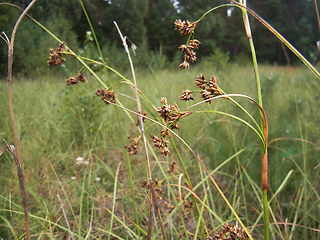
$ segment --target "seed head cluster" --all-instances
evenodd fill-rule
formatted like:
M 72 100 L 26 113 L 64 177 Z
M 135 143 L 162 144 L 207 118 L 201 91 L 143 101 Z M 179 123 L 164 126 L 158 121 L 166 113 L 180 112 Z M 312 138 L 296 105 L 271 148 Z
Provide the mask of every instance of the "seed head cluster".
M 182 118 L 191 114 L 193 112 L 180 112 L 180 110 L 177 104 L 175 104 L 172 106 L 168 104 L 166 98 L 162 97 L 160 101 L 162 104 L 162 106 L 157 108 L 157 110 L 161 117 L 170 129 L 180 129 L 179 122 Z M 165 140 L 165 138 L 169 133 L 167 128 L 164 128 L 161 132 L 161 138 L 159 138 L 152 134 L 151 137 L 154 147 L 160 148 L 161 150 L 161 154 L 165 155 L 166 156 L 170 152 L 168 148 L 168 141 Z
M 188 35 L 192 33 L 196 27 L 198 23 L 197 21 L 191 23 L 191 22 L 187 20 L 181 21 L 180 19 L 176 19 L 174 25 L 175 23 L 175 30 L 177 30 L 179 31 L 181 35 Z
M 184 55 L 184 57 L 183 55 L 184 61 L 178 66 L 184 68 L 189 68 L 191 63 L 195 61 L 196 61 L 196 54 L 194 51 L 194 49 L 196 49 L 199 47 L 200 43 L 201 42 L 195 39 L 194 40 L 190 40 L 188 45 L 181 45 L 179 48 Z
M 153 143 L 153 146 L 157 148 L 161 149 L 160 153 L 166 156 L 170 153 L 170 152 L 168 148 L 168 141 L 165 140 L 164 137 L 159 138 L 153 134 L 150 137 Z
M 180 100 L 186 101 L 190 100 L 194 100 L 194 99 L 191 95 L 192 91 L 190 90 L 184 90 L 182 94 L 180 96 Z
M 131 136 L 128 136 L 129 139 L 131 139 L 131 141 L 129 145 L 124 146 L 124 147 L 130 155 L 134 155 L 138 154 L 139 150 L 139 138 L 134 138 L 133 140 Z
M 102 100 L 107 104 L 111 103 L 109 102 L 115 103 L 116 99 L 115 91 L 113 90 L 101 89 L 97 89 L 96 91 L 96 95 L 101 97 Z
M 63 42 L 61 42 L 57 48 L 55 50 L 51 48 L 49 50 L 50 55 L 49 58 L 50 60 L 46 63 L 51 66 L 58 66 L 65 62 L 66 60 L 63 56 L 65 55 L 62 52 L 70 51 L 68 50 L 69 49 L 65 50 L 65 45 L 67 45 Z
M 225 94 L 218 89 L 217 81 L 214 75 L 213 74 L 208 83 L 205 79 L 205 77 L 203 74 L 199 74 L 201 75 L 197 76 L 195 83 L 197 87 L 201 89 L 201 95 L 203 99 L 208 101 L 208 103 L 211 103 L 211 100 L 208 100 L 209 99 L 215 96 L 221 95 Z
M 170 128 L 173 129 L 180 129 L 179 122 L 181 118 L 191 114 L 191 112 L 187 112 L 181 113 L 179 108 L 177 104 L 175 104 L 172 106 L 168 105 L 167 102 L 166 98 L 162 98 L 160 102 L 164 105 L 160 107 L 159 106 L 157 110 L 158 112 L 165 122 L 167 122 Z
M 248 235 L 246 233 L 242 228 L 234 226 L 230 223 L 227 223 L 227 222 L 223 225 L 222 230 L 218 231 L 216 231 L 215 235 L 212 237 L 206 237 L 206 240 L 245 240 L 249 239 Z
M 67 79 L 66 79 L 65 83 L 67 84 L 65 85 L 74 85 L 80 82 L 85 82 L 86 80 L 86 78 L 84 74 L 79 74 L 74 78 L 75 77 L 71 77 Z

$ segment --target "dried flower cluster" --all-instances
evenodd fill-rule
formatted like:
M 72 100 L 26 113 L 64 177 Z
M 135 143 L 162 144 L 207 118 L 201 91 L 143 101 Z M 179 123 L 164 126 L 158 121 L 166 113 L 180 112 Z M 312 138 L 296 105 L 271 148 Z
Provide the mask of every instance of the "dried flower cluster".
M 171 173 L 175 171 L 177 167 L 176 168 L 176 163 L 177 162 L 173 161 L 169 168 L 165 171 L 168 173 Z
M 165 140 L 164 137 L 159 138 L 156 136 L 152 134 L 150 137 L 153 143 L 154 147 L 161 149 L 160 153 L 166 156 L 170 153 L 170 152 L 168 148 L 168 141 Z
M 227 222 L 223 225 L 222 230 L 218 231 L 216 231 L 215 235 L 212 237 L 206 237 L 207 240 L 245 240 L 249 239 L 249 238 L 246 233 L 242 228 L 234 226 L 230 223 L 227 223 Z
M 190 90 L 184 90 L 182 94 L 180 96 L 180 100 L 186 101 L 190 100 L 194 100 L 194 99 L 191 95 L 192 91 Z
M 176 103 L 172 106 L 168 105 L 166 98 L 163 97 L 160 101 L 163 105 L 162 107 L 158 107 L 157 111 L 160 115 L 161 118 L 167 123 L 169 128 L 174 129 L 180 129 L 179 122 L 183 116 L 184 117 L 191 114 L 193 112 L 187 112 L 181 113 L 179 108 Z M 156 137 L 155 135 L 151 135 L 152 143 L 153 141 L 154 147 L 161 148 L 161 154 L 164 154 L 165 156 L 170 152 L 168 148 L 168 142 L 164 138 L 168 135 L 168 131 L 165 127 L 161 132 L 161 138 Z
M 58 66 L 65 62 L 67 60 L 62 56 L 65 55 L 61 52 L 69 51 L 70 50 L 65 50 L 65 45 L 67 45 L 63 42 L 61 42 L 57 48 L 55 50 L 51 48 L 49 49 L 50 55 L 49 59 L 50 59 L 47 63 L 49 64 L 47 65 Z
M 75 77 L 77 78 L 71 77 L 65 80 L 66 85 L 74 85 L 80 82 L 85 82 L 86 80 L 86 78 L 84 74 L 79 74 Z
M 130 155 L 134 155 L 138 154 L 139 150 L 139 138 L 134 138 L 133 140 L 131 136 L 128 136 L 129 139 L 131 139 L 131 143 L 128 145 L 124 146 L 124 147 Z
M 109 102 L 115 103 L 116 98 L 115 91 L 113 90 L 101 89 L 97 89 L 96 91 L 96 95 L 100 96 L 103 101 L 107 104 L 111 103 Z
M 184 57 L 183 55 L 184 61 L 178 66 L 184 68 L 189 68 L 191 63 L 195 61 L 196 61 L 196 54 L 194 51 L 194 49 L 196 49 L 199 47 L 200 43 L 201 42 L 195 39 L 194 40 L 190 40 L 188 45 L 181 45 L 179 48 L 184 55 Z
M 191 22 L 187 20 L 181 21 L 180 19 L 176 19 L 174 25 L 175 23 L 175 30 L 177 30 L 179 31 L 181 35 L 187 35 L 191 34 L 194 30 L 198 23 L 197 21 L 191 23 Z
M 216 79 L 214 75 L 210 78 L 208 84 L 206 80 L 205 81 L 205 77 L 203 74 L 199 74 L 201 75 L 197 76 L 196 81 L 194 82 L 201 90 L 201 95 L 204 100 L 207 100 L 208 103 L 211 103 L 211 100 L 208 100 L 213 97 L 219 95 L 223 95 L 224 93 L 219 90 L 218 87 Z
M 174 106 L 172 106 L 168 105 L 167 102 L 166 98 L 162 98 L 160 101 L 163 105 L 163 106 L 158 108 L 157 110 L 158 112 L 165 122 L 167 122 L 170 128 L 173 129 L 179 129 L 179 122 L 181 118 L 191 114 L 191 112 L 187 112 L 181 113 L 179 107 L 175 103 Z

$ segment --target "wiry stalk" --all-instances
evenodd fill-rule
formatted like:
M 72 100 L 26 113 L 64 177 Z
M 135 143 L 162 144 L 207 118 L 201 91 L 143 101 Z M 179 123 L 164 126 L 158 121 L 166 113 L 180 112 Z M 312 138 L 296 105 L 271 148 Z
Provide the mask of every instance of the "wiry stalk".
M 147 168 L 148 180 L 150 187 L 150 197 L 151 201 L 150 202 L 154 207 L 159 219 L 162 232 L 162 236 L 164 240 L 166 240 L 166 236 L 162 219 L 160 211 L 158 207 L 157 201 L 156 197 L 154 193 L 152 175 L 151 171 L 150 160 L 148 151 L 147 140 L 145 134 L 144 124 L 143 119 L 141 115 L 138 115 L 139 123 L 142 135 L 143 140 L 147 163 Z M 114 23 L 117 29 L 128 57 L 129 62 L 132 74 L 133 81 L 134 85 L 134 90 L 135 90 L 138 113 L 142 114 L 143 113 L 137 85 L 134 68 L 130 53 L 128 46 L 126 42 L 126 37 L 123 36 L 116 22 L 114 20 Z M 148 228 L 148 234 L 147 239 L 151 239 L 151 230 L 152 226 L 153 225 L 149 224 Z M 151 212 L 152 208 L 150 206 L 149 211 L 150 216 L 151 216 Z
M 24 208 L 25 218 L 25 223 L 26 239 L 29 240 L 31 239 L 29 221 L 29 216 L 27 202 L 27 197 L 25 189 L 23 172 L 21 166 L 22 161 L 21 160 L 21 155 L 19 141 L 16 130 L 13 110 L 12 97 L 12 74 L 13 56 L 14 42 L 17 30 L 19 25 L 26 14 L 35 3 L 37 0 L 33 0 L 22 13 L 16 22 L 11 35 L 11 39 L 8 39 L 5 34 L 3 35 L 6 37 L 5 40 L 8 46 L 8 73 L 7 77 L 8 83 L 8 102 L 9 112 L 12 130 L 14 142 L 15 150 L 10 152 L 13 154 L 14 160 L 16 164 L 18 172 L 20 187 L 22 200 Z
M 317 2 L 318 1 L 314 0 L 314 4 L 317 17 L 317 20 L 319 32 L 320 32 L 320 19 L 319 12 L 317 4 Z
M 265 240 L 269 240 L 269 217 L 268 200 L 267 196 L 268 180 L 268 166 L 267 143 L 268 131 L 266 131 L 264 135 L 266 146 L 262 147 L 261 168 L 261 172 L 262 190 L 263 194 L 262 198 L 263 202 L 264 220 L 264 230 Z M 249 43 L 252 56 L 252 59 L 254 68 L 254 72 L 256 81 L 256 85 L 258 100 L 258 102 L 262 109 L 263 104 L 262 99 L 261 86 L 259 73 L 256 54 L 252 36 L 251 31 L 248 15 L 246 9 L 241 8 L 242 12 L 244 25 Z M 261 112 L 260 116 L 261 122 L 261 129 L 265 128 L 264 119 Z M 246 8 L 246 0 L 239 0 L 240 3 Z

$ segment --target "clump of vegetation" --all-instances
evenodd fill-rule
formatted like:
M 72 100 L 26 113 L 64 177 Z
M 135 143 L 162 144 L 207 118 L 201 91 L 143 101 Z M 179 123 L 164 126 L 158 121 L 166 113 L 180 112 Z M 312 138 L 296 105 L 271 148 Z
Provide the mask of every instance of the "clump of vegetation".
M 129 62 L 132 77 L 126 77 L 104 62 L 104 57 L 89 18 L 86 14 L 101 61 L 78 55 L 65 43 L 44 27 L 58 42 L 58 48 L 49 50 L 49 64 L 59 68 L 73 57 L 83 65 L 76 74 L 69 74 L 64 86 L 58 82 L 21 82 L 12 86 L 12 76 L 9 70 L 9 105 L 15 148 L 6 143 L 0 154 L 9 165 L 12 157 L 4 152 L 10 149 L 15 163 L 0 181 L 10 185 L 0 197 L 4 200 L 1 209 L 2 224 L 6 228 L 0 233 L 9 238 L 32 237 L 55 239 L 69 238 L 76 239 L 254 239 L 266 238 L 292 239 L 294 235 L 307 239 L 317 237 L 317 207 L 320 199 L 317 193 L 319 175 L 310 169 L 310 163 L 317 169 L 317 157 L 320 144 L 316 135 L 309 139 L 308 134 L 315 128 L 313 119 L 317 114 L 309 115 L 308 111 L 318 104 L 307 93 L 295 91 L 299 85 L 315 90 L 317 86 L 313 76 L 300 68 L 278 68 L 261 66 L 259 74 L 247 11 L 272 30 L 274 29 L 241 2 L 232 1 L 231 6 L 241 8 L 254 66 L 254 77 L 248 74 L 250 67 L 236 66 L 230 72 L 201 69 L 201 65 L 191 66 L 197 60 L 195 50 L 201 50 L 200 41 L 193 37 L 207 15 L 224 5 L 211 9 L 195 22 L 175 20 L 176 30 L 188 39 L 180 47 L 183 57 L 180 67 L 189 70 L 169 72 L 136 73 L 128 44 L 134 46 L 115 24 Z M 14 100 L 39 104 L 17 105 L 20 120 L 16 123 L 13 118 L 11 86 L 15 87 Z M 272 32 L 282 41 L 319 77 L 317 70 L 278 33 Z M 18 169 L 22 206 L 16 183 L 14 169 Z M 10 39 L 2 34 L 10 49 L 13 49 L 14 37 Z M 306 127 L 301 120 L 308 117 L 312 123 Z M 255 87 L 258 101 L 249 96 Z M 11 135 L 7 127 L 0 132 L 4 136 Z M 9 119 L 5 117 L 2 125 L 8 126 Z M 300 81 L 305 77 L 311 80 L 306 84 Z M 292 82 L 290 93 L 285 82 Z M 237 92 L 230 95 L 222 89 Z M 14 129 L 16 125 L 19 130 L 19 137 Z M 30 127 L 25 126 L 25 122 L 31 122 Z M 282 100 L 280 109 L 275 107 Z M 272 160 L 268 165 L 268 153 Z M 80 0 L 84 13 L 86 9 Z M 268 176 L 268 166 L 272 173 Z M 93 71 L 98 65 L 99 71 Z M 256 86 L 251 87 L 255 79 Z M 297 121 L 289 121 L 294 117 Z

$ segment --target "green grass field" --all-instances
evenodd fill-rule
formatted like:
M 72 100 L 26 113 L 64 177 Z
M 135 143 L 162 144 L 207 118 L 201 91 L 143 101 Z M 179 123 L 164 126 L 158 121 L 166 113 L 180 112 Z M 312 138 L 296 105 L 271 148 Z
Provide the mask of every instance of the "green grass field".
M 16 123 L 21 144 L 23 167 L 26 180 L 32 239 L 146 239 L 149 203 L 148 190 L 141 185 L 147 178 L 146 162 L 141 140 L 139 155 L 129 156 L 123 147 L 131 142 L 126 136 L 139 137 L 139 131 L 135 124 L 136 116 L 112 105 L 105 105 L 94 91 L 102 86 L 92 77 L 88 75 L 88 82 L 68 87 L 63 83 L 66 77 L 45 76 L 34 79 L 14 78 L 13 100 Z M 282 67 L 260 65 L 264 109 L 267 114 L 269 126 L 269 198 L 271 230 L 271 239 L 319 239 L 320 235 L 320 173 L 320 142 L 319 138 L 320 116 L 319 81 L 305 67 Z M 208 112 L 192 114 L 182 119 L 179 130 L 175 130 L 201 158 L 246 226 L 248 226 L 254 239 L 263 239 L 260 167 L 260 140 L 252 130 L 241 122 L 223 115 Z M 194 157 L 178 138 L 173 137 L 179 156 L 175 151 L 171 142 L 169 146 L 170 154 L 165 157 L 159 154 L 159 149 L 150 147 L 152 178 L 158 180 L 158 201 L 168 239 L 204 239 L 227 222 L 235 224 L 235 217 L 212 185 Z M 191 104 L 202 101 L 199 94 L 193 93 L 195 102 L 183 102 L 178 99 L 184 89 L 196 90 L 195 77 L 202 73 L 208 78 L 214 74 L 220 87 L 228 94 L 236 93 L 243 94 L 256 98 L 254 74 L 251 66 L 227 65 L 219 69 L 200 64 L 191 69 L 183 71 L 174 69 L 147 71 L 137 70 L 138 86 L 151 103 L 142 100 L 142 107 L 149 117 L 161 122 L 159 115 L 151 105 L 161 107 L 160 98 L 165 96 L 170 104 L 177 103 L 181 111 L 214 110 L 230 113 L 251 122 L 234 104 L 222 98 L 187 109 Z M 23 239 L 24 221 L 18 181 L 15 165 L 9 153 L 5 152 L 0 157 L 1 172 L 0 177 L 0 239 Z M 0 137 L 13 144 L 7 104 L 7 81 L 0 81 Z M 122 104 L 133 111 L 137 111 L 132 88 L 128 84 L 117 83 L 113 88 Z M 258 120 L 259 114 L 254 104 L 244 98 L 234 98 Z M 161 127 L 146 120 L 146 134 L 151 147 L 150 134 L 160 135 Z M 190 193 L 179 157 L 181 157 L 192 183 L 196 201 Z M 162 239 L 158 218 L 154 215 L 153 239 Z M 119 82 L 119 77 L 109 73 L 108 85 Z M 165 172 L 175 161 L 177 168 L 171 173 Z M 129 72 L 125 77 L 132 79 Z M 0 148 L 6 145 L 2 141 Z

